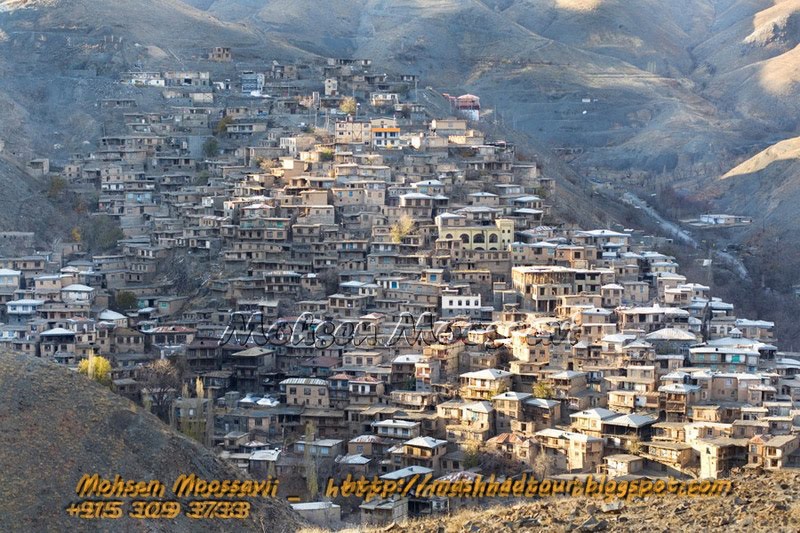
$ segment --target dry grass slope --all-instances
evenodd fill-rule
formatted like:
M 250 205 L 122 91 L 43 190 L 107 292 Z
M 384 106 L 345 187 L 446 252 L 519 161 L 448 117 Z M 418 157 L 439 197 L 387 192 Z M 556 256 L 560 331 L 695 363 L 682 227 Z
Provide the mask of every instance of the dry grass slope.
M 579 531 L 612 531 L 641 533 L 683 531 L 690 528 L 697 531 L 718 531 L 752 533 L 784 531 L 797 531 L 800 526 L 800 472 L 784 472 L 773 475 L 743 474 L 734 477 L 734 490 L 732 495 L 706 498 L 662 497 L 623 502 L 620 510 L 603 509 L 603 502 L 597 499 L 573 498 L 546 499 L 510 506 L 459 510 L 455 515 L 408 522 L 404 524 L 365 530 L 369 532 L 415 533 L 422 532 L 453 533 L 494 533 L 520 531 L 545 531 L 556 533 Z M 309 529 L 308 533 L 321 531 Z

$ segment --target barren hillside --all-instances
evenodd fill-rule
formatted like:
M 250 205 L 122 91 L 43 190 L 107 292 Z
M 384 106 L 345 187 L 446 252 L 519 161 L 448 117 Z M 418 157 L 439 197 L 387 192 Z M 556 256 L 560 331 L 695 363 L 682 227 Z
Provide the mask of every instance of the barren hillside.
M 698 70 L 694 76 L 706 86 L 705 92 L 708 97 L 720 102 L 724 109 L 761 122 L 762 126 L 777 131 L 791 131 L 797 127 L 798 65 L 797 47 L 800 42 L 800 2 L 795 0 L 727 1 L 716 1 L 717 14 L 707 38 L 693 50 L 698 60 Z
M 764 230 L 768 226 L 770 235 L 783 241 L 785 248 L 797 249 L 798 241 L 795 229 L 800 225 L 800 212 L 797 207 L 800 202 L 800 137 L 794 137 L 772 145 L 736 166 L 713 182 L 706 184 L 705 191 L 716 199 L 717 205 L 729 212 L 752 216 L 758 223 L 753 225 L 751 233 Z
M 185 531 L 270 531 L 275 533 L 295 530 L 300 522 L 285 502 L 267 499 L 252 499 L 253 507 L 252 520 L 193 520 L 181 515 L 173 520 L 137 520 L 125 517 L 100 523 L 68 516 L 64 509 L 71 503 L 80 499 L 75 496 L 75 486 L 83 474 L 95 473 L 112 478 L 116 473 L 127 479 L 157 479 L 169 485 L 182 473 L 193 474 L 206 478 L 232 479 L 241 476 L 235 469 L 218 459 L 208 450 L 169 428 L 154 416 L 144 412 L 123 398 L 60 365 L 31 357 L 0 355 L 0 435 L 0 447 L 5 451 L 0 456 L 0 531 L 124 531 L 128 532 Z

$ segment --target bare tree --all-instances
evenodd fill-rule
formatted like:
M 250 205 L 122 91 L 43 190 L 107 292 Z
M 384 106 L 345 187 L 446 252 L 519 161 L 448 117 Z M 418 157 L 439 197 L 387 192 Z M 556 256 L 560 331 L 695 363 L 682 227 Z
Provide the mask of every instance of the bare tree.
M 177 391 L 181 390 L 181 379 L 178 371 L 176 367 L 166 359 L 161 359 L 152 362 L 144 366 L 141 377 L 144 388 L 148 390 L 149 406 L 151 411 L 164 421 L 169 423 L 170 413 L 172 401 Z
M 626 447 L 627 451 L 633 455 L 637 455 L 641 453 L 642 447 L 641 440 L 638 436 L 634 436 L 627 441 Z
M 313 422 L 309 421 L 306 425 L 305 431 L 304 456 L 304 464 L 306 479 L 306 485 L 310 501 L 316 499 L 318 492 L 318 483 L 316 459 L 312 452 L 315 430 Z
M 545 478 L 553 473 L 555 469 L 555 461 L 541 448 L 533 460 L 532 466 L 536 476 L 541 479 Z

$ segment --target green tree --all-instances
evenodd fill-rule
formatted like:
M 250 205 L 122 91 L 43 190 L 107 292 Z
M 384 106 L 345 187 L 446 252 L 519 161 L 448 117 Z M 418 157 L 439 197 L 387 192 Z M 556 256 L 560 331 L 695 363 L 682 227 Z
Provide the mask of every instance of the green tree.
M 508 391 L 508 387 L 505 383 L 501 383 L 496 387 L 494 391 L 493 396 L 496 396 L 502 394 L 507 391 Z
M 634 455 L 638 455 L 642 451 L 641 440 L 639 437 L 634 436 L 627 441 L 626 446 L 628 452 Z
M 115 297 L 115 301 L 116 307 L 118 311 L 123 311 L 132 309 L 136 308 L 138 299 L 134 293 L 129 291 L 122 291 L 117 293 Z
M 274 168 L 278 167 L 279 163 L 277 160 L 265 158 L 259 158 L 257 161 L 259 167 L 261 171 L 267 172 Z
M 463 464 L 464 468 L 468 469 L 476 467 L 481 464 L 481 447 L 479 443 L 475 442 L 468 442 L 463 447 L 465 456 Z
M 104 385 L 110 385 L 111 381 L 111 365 L 108 359 L 101 356 L 90 355 L 89 357 L 80 361 L 78 365 L 78 372 L 89 377 L 93 380 Z
M 54 199 L 58 197 L 62 194 L 66 187 L 67 183 L 65 179 L 59 176 L 53 176 L 50 181 L 47 192 L 47 196 L 52 199 Z
M 333 294 L 339 291 L 340 278 L 338 270 L 332 269 L 327 269 L 320 273 L 318 275 L 320 282 L 324 288 L 326 294 Z
M 98 216 L 87 217 L 79 229 L 83 239 L 90 251 L 106 251 L 112 249 L 117 246 L 118 241 L 125 237 L 117 221 L 108 215 L 103 214 Z
M 182 396 L 185 404 L 192 406 L 181 414 L 180 429 L 182 433 L 199 442 L 208 445 L 208 414 L 207 410 L 210 406 L 210 402 L 206 402 L 206 395 L 204 387 L 200 378 L 198 377 L 195 382 L 195 398 L 190 398 L 188 385 L 184 384 L 182 390 Z
M 226 132 L 227 126 L 232 123 L 233 123 L 233 119 L 230 115 L 226 115 L 218 121 L 214 128 L 214 134 L 219 135 Z
M 210 176 L 209 172 L 205 170 L 199 172 L 194 181 L 194 185 L 203 186 L 208 185 L 209 180 Z
M 211 158 L 216 157 L 219 153 L 219 143 L 216 138 L 210 137 L 203 143 L 202 149 L 203 155 L 207 158 Z
M 543 479 L 550 475 L 555 471 L 555 460 L 545 452 L 543 447 L 541 448 L 533 460 L 532 467 L 537 478 Z

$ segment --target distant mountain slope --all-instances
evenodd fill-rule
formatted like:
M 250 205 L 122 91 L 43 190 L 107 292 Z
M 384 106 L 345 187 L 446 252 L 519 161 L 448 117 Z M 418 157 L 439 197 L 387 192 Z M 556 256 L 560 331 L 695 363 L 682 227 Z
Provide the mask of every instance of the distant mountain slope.
M 579 149 L 587 153 L 576 161 L 584 167 L 639 168 L 659 171 L 707 159 L 709 141 L 726 145 L 728 134 L 718 132 L 716 107 L 694 92 L 691 80 L 674 80 L 668 76 L 693 70 L 688 47 L 699 38 L 711 18 L 705 2 L 658 3 L 654 1 L 632 7 L 626 1 L 577 3 L 536 0 L 494 2 L 447 0 L 337 0 L 326 3 L 323 17 L 318 4 L 307 1 L 271 0 L 247 20 L 297 46 L 318 54 L 370 57 L 397 70 L 415 72 L 439 89 L 472 91 L 481 96 L 485 107 L 497 109 L 496 117 L 543 140 L 549 147 Z M 207 9 L 221 18 L 236 17 L 242 0 L 217 0 Z M 688 13 L 704 22 L 687 26 L 683 21 Z M 585 97 L 594 101 L 590 106 L 581 103 Z M 696 143 L 686 142 L 687 137 L 704 140 Z M 652 137 L 661 135 L 661 142 L 653 144 Z
M 227 42 L 242 44 L 254 41 L 252 34 L 239 25 L 220 21 L 209 14 L 194 8 L 178 0 L 139 0 L 135 1 L 109 0 L 98 2 L 91 0 L 0 0 L 0 11 L 9 15 L 25 17 L 25 27 L 34 30 L 47 30 L 83 28 L 89 30 L 106 25 L 117 28 L 120 33 L 145 40 L 160 41 L 166 46 L 188 43 L 198 47 L 197 38 L 210 31 L 216 32 L 219 38 Z
M 698 41 L 707 31 L 713 17 L 713 9 L 708 1 L 686 0 L 674 0 L 667 2 L 656 0 L 641 0 L 634 2 L 623 0 L 524 0 L 510 3 L 503 12 L 505 16 L 516 19 L 520 24 L 543 36 L 575 47 L 624 60 L 644 70 L 652 69 L 653 73 L 687 75 L 694 66 L 689 48 L 690 44 Z M 682 12 L 687 16 L 675 16 Z
M 694 51 L 701 69 L 695 77 L 707 84 L 706 94 L 744 116 L 760 121 L 764 125 L 778 129 L 789 130 L 797 128 L 800 90 L 800 53 L 797 48 L 800 43 L 800 0 L 717 0 L 718 14 L 707 40 L 696 47 Z
M 89 0 L 3 0 L 0 5 L 13 10 L 0 16 L 0 26 L 7 35 L 4 46 L 19 50 L 48 50 L 41 38 L 57 41 L 67 31 L 118 35 L 134 41 L 108 57 L 110 69 L 115 64 L 178 62 L 199 54 L 212 43 L 231 46 L 248 56 L 287 57 L 310 54 L 370 57 L 392 69 L 415 72 L 440 89 L 479 92 L 488 108 L 497 108 L 496 117 L 539 137 L 547 146 L 581 152 L 574 162 L 583 171 L 638 170 L 657 173 L 725 165 L 732 155 L 787 135 L 797 125 L 800 72 L 798 12 L 800 0 L 638 0 L 332 0 L 323 4 L 307 0 L 150 0 L 93 2 Z M 63 47 L 50 55 L 34 54 L 42 64 L 91 63 L 94 59 Z M 7 56 L 10 71 L 20 71 L 19 58 Z M 7 94 L 25 94 L 21 87 L 12 87 Z
M 135 520 L 126 516 L 117 520 L 94 521 L 68 517 L 64 509 L 79 498 L 75 494 L 76 483 L 86 473 L 110 477 L 118 474 L 125 478 L 145 480 L 157 479 L 170 485 L 179 474 L 194 474 L 207 479 L 217 478 L 232 479 L 240 476 L 236 469 L 218 459 L 208 450 L 172 430 L 155 417 L 136 408 L 132 403 L 62 366 L 35 358 L 0 354 L 0 449 L 4 450 L 0 455 L 0 531 L 48 532 L 53 531 L 195 532 L 214 531 L 268 531 L 277 533 L 296 530 L 301 522 L 285 502 L 268 499 L 249 499 L 253 504 L 253 518 L 245 520 L 194 520 L 181 515 L 173 520 Z
M 800 138 L 791 138 L 775 144 L 757 154 L 753 157 L 738 165 L 723 175 L 722 180 L 734 179 L 741 176 L 766 170 L 770 165 L 778 161 L 796 161 L 800 156 Z
M 800 137 L 795 137 L 774 144 L 725 173 L 718 181 L 707 187 L 708 193 L 716 196 L 719 204 L 733 213 L 748 215 L 769 220 L 771 227 L 792 240 L 796 240 L 796 231 L 800 223 L 800 146 Z

